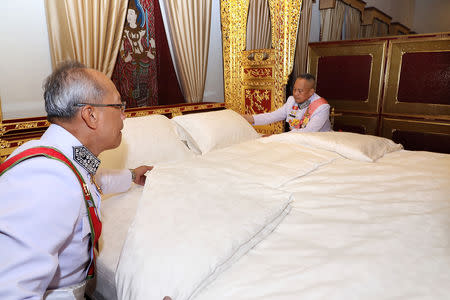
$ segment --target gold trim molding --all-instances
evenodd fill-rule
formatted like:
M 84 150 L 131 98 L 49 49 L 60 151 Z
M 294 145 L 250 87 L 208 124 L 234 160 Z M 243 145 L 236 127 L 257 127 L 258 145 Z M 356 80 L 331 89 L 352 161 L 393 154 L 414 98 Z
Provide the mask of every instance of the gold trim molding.
M 4 161 L 15 149 L 24 143 L 31 140 L 40 138 L 40 137 L 50 124 L 44 117 L 40 117 L 36 118 L 8 120 L 6 122 L 0 123 L 0 163 Z M 187 112 L 200 111 L 218 110 L 226 108 L 225 103 L 212 103 L 185 104 L 162 106 L 135 108 L 128 109 L 125 113 L 127 118 L 138 117 L 156 114 L 161 114 L 173 117 Z

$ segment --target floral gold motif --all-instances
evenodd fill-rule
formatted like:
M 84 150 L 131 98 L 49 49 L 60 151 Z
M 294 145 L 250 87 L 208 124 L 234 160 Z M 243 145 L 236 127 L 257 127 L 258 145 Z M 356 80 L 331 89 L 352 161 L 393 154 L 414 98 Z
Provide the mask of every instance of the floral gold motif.
M 244 73 L 244 77 L 249 78 L 255 79 L 264 78 L 268 78 L 266 77 L 272 78 L 273 72 L 272 68 L 268 67 L 263 67 L 265 68 L 243 68 Z
M 182 115 L 182 111 L 181 113 L 180 109 L 178 109 L 173 111 L 172 110 L 171 116 L 172 118 L 178 116 Z
M 29 122 L 27 123 L 20 123 L 15 125 L 15 129 L 24 129 L 37 128 L 37 125 L 39 125 L 35 122 Z
M 2 140 L 0 140 L 0 149 L 5 149 L 9 147 L 10 145 L 10 143 L 6 141 Z

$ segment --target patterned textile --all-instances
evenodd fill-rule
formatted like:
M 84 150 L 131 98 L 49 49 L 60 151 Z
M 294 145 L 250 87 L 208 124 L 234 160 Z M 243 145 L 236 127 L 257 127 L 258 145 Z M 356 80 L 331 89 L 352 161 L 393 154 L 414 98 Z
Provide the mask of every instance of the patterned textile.
M 160 85 L 159 80 L 167 86 L 167 81 L 160 77 L 160 55 L 170 55 L 167 45 L 167 41 L 165 41 L 166 49 L 157 44 L 158 40 L 165 39 L 165 34 L 162 19 L 160 16 L 159 3 L 155 0 L 131 0 L 128 5 L 126 21 L 124 27 L 121 45 L 112 78 L 123 100 L 127 102 L 127 107 L 153 106 L 166 103 L 160 103 L 158 90 Z M 179 92 L 177 99 L 178 103 L 183 102 L 183 97 L 179 88 L 176 76 L 172 76 L 172 90 L 175 84 Z M 169 60 L 170 67 L 164 66 L 162 67 L 170 71 L 175 75 L 171 60 Z M 156 35 L 164 35 L 162 38 Z M 162 27 L 162 33 L 159 28 Z
M 73 146 L 73 159 L 83 167 L 89 174 L 94 175 L 95 175 L 96 172 L 100 164 L 100 160 L 91 152 L 85 147 L 83 146 Z

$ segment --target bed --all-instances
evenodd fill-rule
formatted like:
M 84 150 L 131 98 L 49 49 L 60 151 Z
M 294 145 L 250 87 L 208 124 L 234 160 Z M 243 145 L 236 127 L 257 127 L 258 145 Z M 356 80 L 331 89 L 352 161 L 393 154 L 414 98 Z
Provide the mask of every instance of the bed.
M 160 299 L 169 295 L 175 300 L 186 299 L 450 299 L 450 155 L 430 152 L 406 151 L 400 145 L 381 137 L 342 132 L 320 133 L 284 133 L 261 138 L 238 114 L 227 110 L 174 117 L 171 121 L 162 115 L 127 119 L 120 148 L 102 154 L 102 166 L 107 167 L 133 167 L 144 163 L 156 166 L 148 175 L 145 187 L 134 186 L 127 193 L 106 196 L 101 206 L 103 227 L 97 266 L 97 277 L 88 294 L 94 299 Z

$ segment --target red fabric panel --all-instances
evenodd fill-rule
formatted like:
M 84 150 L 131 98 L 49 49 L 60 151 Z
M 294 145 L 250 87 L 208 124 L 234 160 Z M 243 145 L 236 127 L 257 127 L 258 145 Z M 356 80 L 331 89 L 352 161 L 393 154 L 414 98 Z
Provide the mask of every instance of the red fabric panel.
M 158 83 L 158 105 L 166 105 L 171 104 L 184 103 L 184 97 L 181 91 L 175 72 L 165 31 L 159 4 L 159 1 L 155 0 L 154 3 L 155 31 L 156 37 L 155 39 L 157 52 L 158 52 L 157 61 Z
M 422 103 L 433 104 L 445 104 L 450 105 L 450 52 L 421 52 L 419 53 L 405 53 L 402 57 L 402 63 L 397 97 L 399 102 Z
M 320 57 L 318 61 L 317 81 L 316 90 L 318 94 L 326 99 L 331 100 L 362 101 L 368 100 L 371 67 L 372 57 L 369 55 L 355 55 L 351 56 L 332 56 Z
M 270 89 L 254 89 L 250 88 L 245 90 L 245 101 L 246 113 L 251 114 L 256 114 L 268 112 L 271 110 L 271 106 L 272 92 Z
M 127 102 L 127 107 L 134 107 L 164 105 L 184 102 L 184 98 L 179 87 L 169 50 L 158 1 L 156 0 L 130 0 L 128 3 L 127 14 L 122 37 L 121 47 L 116 62 L 115 68 L 111 79 L 116 86 L 123 100 Z

